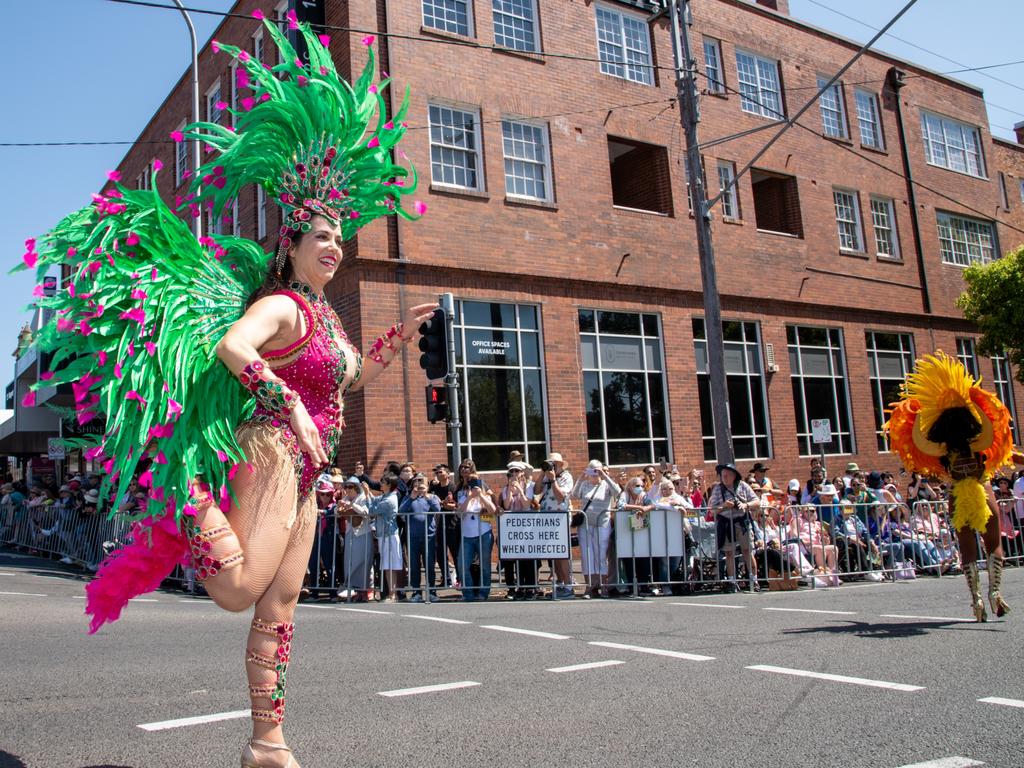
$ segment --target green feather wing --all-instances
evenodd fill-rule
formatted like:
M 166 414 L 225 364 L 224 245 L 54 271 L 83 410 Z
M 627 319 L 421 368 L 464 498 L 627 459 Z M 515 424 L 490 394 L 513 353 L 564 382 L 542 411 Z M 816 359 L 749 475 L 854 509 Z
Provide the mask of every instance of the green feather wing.
M 154 503 L 179 515 L 187 501 L 192 481 L 200 477 L 214 488 L 225 488 L 232 467 L 246 460 L 234 438 L 234 428 L 253 410 L 253 399 L 216 356 L 215 347 L 230 325 L 242 315 L 246 299 L 262 282 L 268 258 L 255 243 L 241 238 L 213 237 L 197 242 L 185 221 L 172 212 L 155 192 L 118 188 L 106 196 L 94 196 L 94 203 L 68 216 L 42 239 L 35 265 L 39 279 L 53 267 L 69 267 L 71 274 L 53 298 L 40 298 L 39 304 L 54 311 L 52 320 L 39 331 L 37 342 L 42 352 L 52 353 L 51 369 L 34 388 L 71 384 L 78 421 L 106 420 L 103 437 L 68 440 L 91 458 L 103 459 L 109 485 L 116 481 L 118 499 L 143 462 L 149 465 L 142 479 L 150 484 L 150 508 L 136 517 L 155 514 Z

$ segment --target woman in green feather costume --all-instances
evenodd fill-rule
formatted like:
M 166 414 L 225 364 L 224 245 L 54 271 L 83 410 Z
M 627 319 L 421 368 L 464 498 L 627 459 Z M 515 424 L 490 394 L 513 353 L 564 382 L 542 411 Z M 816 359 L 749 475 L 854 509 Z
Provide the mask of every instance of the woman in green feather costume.
M 53 321 L 38 334 L 40 349 L 53 354 L 50 368 L 24 402 L 33 405 L 35 388 L 71 384 L 79 422 L 106 419 L 102 437 L 71 442 L 108 471 L 104 496 L 121 496 L 134 476 L 149 490 L 150 504 L 133 518 L 132 540 L 106 560 L 86 590 L 91 632 L 118 617 L 130 598 L 155 589 L 177 564 L 191 562 L 215 603 L 233 612 L 255 607 L 245 654 L 254 732 L 242 755 L 242 767 L 297 765 L 283 739 L 284 696 L 294 611 L 314 533 L 313 479 L 334 456 L 344 425 L 344 393 L 365 386 L 383 371 L 435 307 L 422 304 L 377 339 L 364 356 L 350 341 L 322 292 L 340 264 L 343 242 L 369 221 L 392 214 L 415 220 L 426 208 L 419 202 L 407 213 L 402 199 L 416 187 L 415 173 L 393 162 L 392 151 L 404 134 L 408 94 L 393 119 L 387 120 L 370 46 L 367 67 L 352 86 L 337 75 L 323 36 L 318 37 L 289 14 L 289 26 L 304 37 L 310 60 L 305 65 L 276 25 L 263 21 L 281 54 L 279 66 L 267 67 L 236 47 L 213 44 L 237 60 L 238 86 L 252 89 L 235 114 L 235 129 L 209 123 L 194 124 L 172 138 L 200 140 L 213 150 L 210 161 L 198 169 L 178 212 L 198 216 L 206 207 L 218 218 L 247 185 L 260 184 L 283 209 L 279 248 L 268 256 L 252 241 L 223 235 L 194 240 L 185 221 L 152 191 L 128 190 L 118 184 L 63 221 L 37 244 L 28 240 L 23 268 L 35 268 L 40 279 L 53 266 L 67 270 L 66 289 L 38 303 L 53 310 Z

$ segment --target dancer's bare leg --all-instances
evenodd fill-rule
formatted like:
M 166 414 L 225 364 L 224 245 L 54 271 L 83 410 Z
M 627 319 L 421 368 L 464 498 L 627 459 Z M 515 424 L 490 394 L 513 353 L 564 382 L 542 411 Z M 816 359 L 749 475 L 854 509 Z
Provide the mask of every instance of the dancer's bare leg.
M 315 533 L 314 517 L 307 507 L 314 502 L 310 499 L 299 513 L 278 570 L 269 586 L 256 603 L 253 620 L 246 645 L 246 666 L 253 712 L 252 739 L 277 744 L 285 743 L 282 729 L 285 707 L 285 680 L 295 611 Z M 263 748 L 256 742 L 250 746 L 262 765 L 286 765 L 290 756 L 286 751 Z

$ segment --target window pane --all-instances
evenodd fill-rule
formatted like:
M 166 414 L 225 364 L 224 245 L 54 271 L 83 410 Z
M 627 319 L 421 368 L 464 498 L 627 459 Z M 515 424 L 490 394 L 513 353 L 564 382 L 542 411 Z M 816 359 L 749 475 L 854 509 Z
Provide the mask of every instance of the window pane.
M 519 374 L 517 370 L 481 369 L 469 367 L 467 371 L 467 390 L 471 411 L 471 436 L 473 443 L 486 442 L 502 442 L 523 437 L 523 430 Z
M 519 366 L 519 361 L 515 331 L 465 329 L 465 341 L 468 352 L 466 363 L 470 365 L 501 366 Z
M 538 330 L 537 317 L 537 311 L 535 307 L 531 306 L 520 306 L 519 311 L 520 327 L 524 329 L 534 330 Z
M 665 407 L 663 381 L 662 374 L 650 373 L 647 375 L 652 429 L 651 433 L 654 437 L 667 438 L 667 413 Z
M 584 335 L 580 336 L 582 367 L 585 369 L 593 369 L 598 367 L 597 354 L 597 340 L 596 336 Z
M 521 359 L 523 367 L 540 367 L 540 353 L 539 334 L 524 332 L 520 336 L 522 359 Z
M 579 312 L 579 316 L 580 332 L 596 332 L 595 315 L 594 310 L 585 310 L 581 309 Z
M 598 314 L 598 327 L 601 334 L 608 334 L 640 335 L 640 316 L 632 313 L 612 312 L 599 311 Z
M 605 407 L 607 415 L 606 426 L 609 438 L 638 438 L 648 434 L 647 423 L 647 401 L 643 375 L 638 373 L 620 373 L 602 373 Z
M 641 339 L 602 336 L 600 342 L 600 355 L 602 368 L 610 369 L 642 370 L 645 366 L 642 352 Z
M 584 376 L 584 395 L 586 407 L 587 427 L 587 435 L 590 440 L 603 440 L 600 377 L 598 373 L 586 372 Z
M 541 436 L 545 434 L 541 374 L 540 370 L 523 370 L 523 397 L 526 420 L 527 435 L 534 436 Z
M 479 326 L 505 328 L 515 328 L 515 306 L 510 304 L 485 303 L 469 301 L 464 301 L 463 306 L 463 323 L 468 326 Z
M 660 333 L 659 332 L 657 315 L 651 314 L 642 314 L 643 334 L 649 337 L 659 337 Z

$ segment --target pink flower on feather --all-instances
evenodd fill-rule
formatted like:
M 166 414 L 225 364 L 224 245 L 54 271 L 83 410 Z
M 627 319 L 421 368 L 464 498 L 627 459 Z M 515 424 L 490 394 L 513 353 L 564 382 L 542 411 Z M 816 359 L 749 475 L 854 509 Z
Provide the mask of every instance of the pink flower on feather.
M 228 461 L 228 455 L 222 450 L 218 450 L 216 453 L 217 457 L 220 462 L 225 463 Z
M 151 356 L 155 356 L 157 349 L 155 344 L 151 342 L 145 342 L 144 346 L 147 352 Z
M 393 121 L 388 120 L 384 125 L 384 129 L 388 130 L 392 130 L 394 129 L 394 125 Z
M 55 375 L 53 371 L 45 371 L 39 377 L 41 381 L 48 381 L 52 379 Z
M 421 215 L 425 214 L 427 210 L 427 204 L 422 201 L 414 201 L 414 210 L 417 215 Z
M 159 172 L 163 167 L 163 162 L 157 158 L 153 160 L 153 167 L 154 171 Z
M 84 319 L 79 322 L 79 332 L 84 336 L 88 336 L 94 331 L 93 327 L 89 324 L 87 320 Z
M 27 251 L 23 256 L 23 260 L 26 266 L 30 268 L 34 268 L 38 261 L 38 253 L 31 251 Z
M 125 319 L 134 321 L 141 325 L 145 324 L 146 316 L 144 311 L 141 307 L 137 307 L 123 312 L 119 315 L 120 319 Z
M 97 363 L 98 367 L 104 367 L 107 361 L 108 357 L 107 352 L 101 350 L 97 352 Z
M 238 59 L 244 63 L 248 62 L 250 60 L 250 56 L 247 51 L 241 50 L 238 54 Z M 245 70 L 240 70 L 243 71 Z
M 294 30 L 298 29 L 297 15 L 294 9 L 292 9 L 287 12 L 286 17 L 288 22 L 288 26 L 289 30 Z
M 36 394 L 34 390 L 29 390 L 23 398 L 20 404 L 24 407 L 34 407 L 36 404 Z
M 324 48 L 328 48 L 330 43 L 330 36 L 325 34 L 319 34 L 318 38 L 321 44 Z
M 228 104 L 223 100 L 215 102 L 215 108 L 220 111 L 227 110 Z
M 308 83 L 308 78 L 303 75 L 299 75 L 297 78 L 297 83 L 299 87 L 305 87 Z
M 72 283 L 67 286 L 67 292 L 70 298 L 75 298 L 76 292 L 75 285 Z
M 168 416 L 172 416 L 176 419 L 181 414 L 182 410 L 182 406 L 177 402 L 173 399 L 168 398 Z
M 371 94 L 376 94 L 378 93 L 378 89 L 377 85 L 370 85 L 368 88 L 368 92 L 373 93 Z
M 167 457 L 163 451 L 159 451 L 154 459 L 154 463 L 164 465 L 168 464 Z
M 180 130 L 175 130 L 170 133 L 170 137 L 174 142 L 179 143 L 183 142 L 184 138 L 184 133 Z
M 94 420 L 97 416 L 96 412 L 88 410 L 82 410 L 77 415 L 77 421 L 80 426 L 87 424 Z M 111 459 L 108 463 L 112 465 L 113 463 Z
M 153 478 L 152 474 L 148 469 L 139 475 L 138 482 L 139 486 L 147 488 L 151 488 L 153 484 Z
M 365 46 L 369 46 L 373 44 L 375 40 L 375 36 L 371 35 L 366 35 L 361 39 L 361 43 Z
M 255 105 L 255 99 L 252 97 L 246 97 L 241 100 L 241 105 L 244 111 L 248 112 L 252 110 Z
M 57 328 L 58 332 L 68 332 L 74 327 L 75 323 L 71 320 L 65 317 L 62 317 L 57 319 Z
M 31 295 L 35 298 L 39 298 L 45 296 L 44 287 L 41 285 L 36 285 Z
M 77 255 L 77 250 L 74 246 L 70 246 L 67 250 L 67 255 L 68 259 L 73 258 Z
M 134 390 L 130 390 L 125 396 L 125 400 L 133 400 L 139 403 L 139 411 L 146 407 L 146 401 L 138 392 Z
M 91 461 L 95 460 L 103 455 L 103 449 L 102 445 L 98 445 L 93 447 L 86 450 L 83 454 L 85 459 Z
M 133 342 L 129 342 L 127 346 L 127 353 L 129 357 L 133 357 L 135 353 L 135 347 Z
M 379 138 L 375 136 L 369 140 L 367 144 L 367 148 L 376 148 L 380 146 Z
M 352 219 L 356 219 L 360 218 L 360 213 L 357 211 L 351 211 L 349 214 L 349 218 Z
M 112 171 L 108 171 L 107 176 L 110 181 L 117 182 L 121 181 L 121 175 L 119 171 L 115 170 L 110 170 Z
M 211 41 L 211 48 L 212 52 L 216 54 L 220 52 L 220 43 L 216 40 Z
M 125 242 L 127 246 L 133 246 L 137 245 L 140 241 L 139 236 L 134 232 L 129 232 L 128 236 L 126 237 Z
M 257 9 L 253 10 L 251 14 L 254 19 L 262 20 L 265 18 L 265 14 L 262 10 L 257 8 Z
M 131 298 L 137 300 L 144 300 L 148 298 L 146 292 L 140 289 L 134 289 L 131 293 Z
M 117 362 L 114 367 L 113 372 L 116 379 L 120 380 L 122 377 L 122 362 Z

